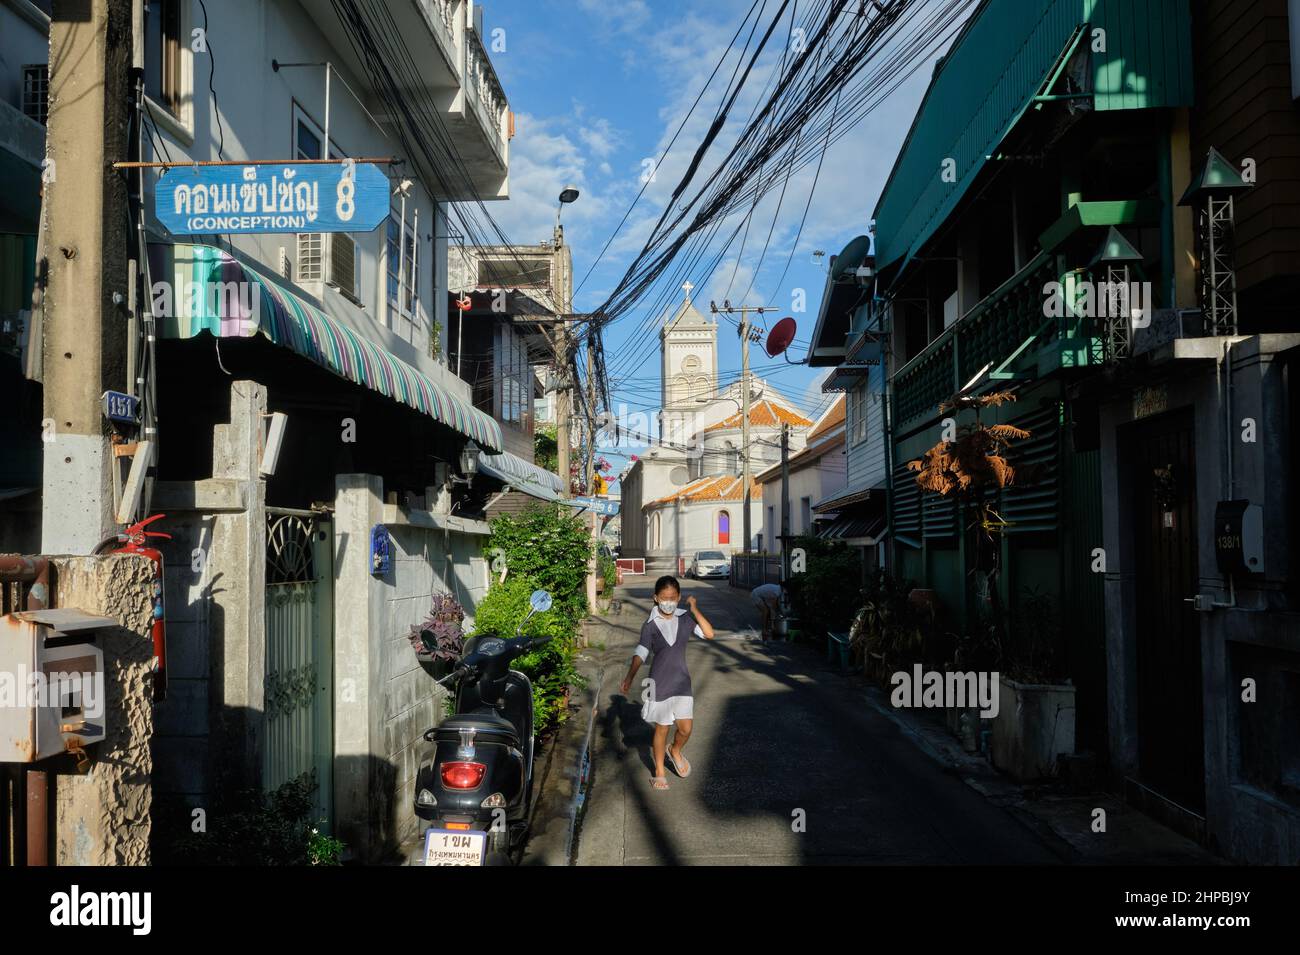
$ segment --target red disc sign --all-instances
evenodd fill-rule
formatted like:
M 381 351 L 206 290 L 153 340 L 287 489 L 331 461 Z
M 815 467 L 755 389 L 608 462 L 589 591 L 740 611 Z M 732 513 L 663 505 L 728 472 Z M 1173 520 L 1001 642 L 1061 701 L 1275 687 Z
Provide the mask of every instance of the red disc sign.
M 770 357 L 775 357 L 785 352 L 795 338 L 797 327 L 795 320 L 791 317 L 786 317 L 777 322 L 769 334 L 766 345 L 766 351 Z

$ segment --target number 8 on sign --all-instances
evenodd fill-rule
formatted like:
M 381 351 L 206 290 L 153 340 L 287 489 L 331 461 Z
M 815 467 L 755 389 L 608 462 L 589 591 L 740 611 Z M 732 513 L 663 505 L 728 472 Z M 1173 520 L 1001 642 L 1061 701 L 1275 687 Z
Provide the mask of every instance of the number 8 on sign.
M 346 174 L 346 166 L 345 173 L 340 179 L 337 188 L 336 214 L 339 220 L 346 222 L 350 221 L 355 213 L 355 182 L 353 178 Z

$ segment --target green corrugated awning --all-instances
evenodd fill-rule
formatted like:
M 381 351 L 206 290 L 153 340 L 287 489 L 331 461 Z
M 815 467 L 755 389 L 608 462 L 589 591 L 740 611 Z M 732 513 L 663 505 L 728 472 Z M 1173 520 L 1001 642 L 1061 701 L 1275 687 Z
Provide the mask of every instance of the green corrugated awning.
M 1072 206 L 1039 236 L 1038 241 L 1042 250 L 1047 253 L 1055 253 L 1068 240 L 1085 228 L 1132 225 L 1154 225 L 1160 221 L 1162 202 L 1157 199 L 1132 199 L 1126 200 L 1091 201 L 1079 202 Z
M 158 331 L 160 338 L 191 339 L 204 332 L 223 338 L 246 338 L 261 335 L 345 379 L 400 402 L 469 437 L 489 452 L 504 449 L 500 424 L 379 345 L 349 329 L 288 288 L 249 267 L 221 249 L 208 245 L 152 243 L 149 248 L 153 281 L 170 280 L 172 289 L 182 290 L 169 316 L 158 316 Z M 226 289 L 253 289 L 257 295 L 228 294 Z M 203 294 L 187 294 L 190 289 L 197 289 Z
M 911 260 L 957 208 L 1012 129 L 1037 102 L 1056 98 L 1051 89 L 1071 48 L 1088 55 L 1084 92 L 1068 94 L 1066 98 L 1086 98 L 1097 112 L 1192 106 L 1194 102 L 1192 77 L 1191 18 L 1187 0 L 983 0 L 939 65 L 876 207 L 876 265 L 881 271 Z

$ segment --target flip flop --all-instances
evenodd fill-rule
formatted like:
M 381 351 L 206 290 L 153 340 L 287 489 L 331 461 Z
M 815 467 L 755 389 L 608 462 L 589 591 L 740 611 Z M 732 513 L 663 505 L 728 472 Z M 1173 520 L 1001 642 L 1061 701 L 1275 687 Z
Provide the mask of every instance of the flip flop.
M 651 783 L 656 790 L 666 790 L 670 788 L 666 777 L 651 777 Z
M 676 773 L 683 779 L 689 777 L 691 770 L 691 765 L 684 755 L 681 758 L 681 764 L 685 767 L 684 771 L 679 765 L 677 759 L 675 759 L 669 750 L 666 755 L 669 762 Z

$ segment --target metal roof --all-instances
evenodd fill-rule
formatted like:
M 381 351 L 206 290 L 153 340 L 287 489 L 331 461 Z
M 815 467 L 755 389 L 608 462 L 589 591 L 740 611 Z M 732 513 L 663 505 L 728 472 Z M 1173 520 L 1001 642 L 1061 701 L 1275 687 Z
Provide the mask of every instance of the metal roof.
M 1092 109 L 1099 111 L 1191 106 L 1193 102 L 1191 34 L 1188 0 L 984 0 L 937 68 L 876 208 L 877 267 L 883 269 L 915 254 L 957 207 L 1006 136 L 1056 74 L 1061 58 L 1076 44 L 1089 55 L 1088 76 Z M 946 163 L 953 176 L 942 176 Z

